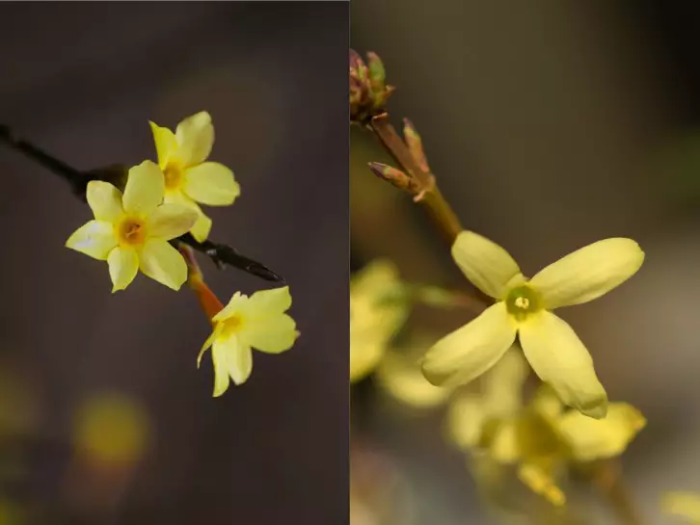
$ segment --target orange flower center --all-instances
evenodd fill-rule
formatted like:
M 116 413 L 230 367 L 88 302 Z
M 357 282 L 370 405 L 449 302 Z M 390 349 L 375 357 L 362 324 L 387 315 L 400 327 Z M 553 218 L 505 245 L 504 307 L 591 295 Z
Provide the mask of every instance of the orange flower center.
M 133 217 L 128 217 L 119 223 L 117 234 L 120 244 L 132 246 L 139 245 L 145 241 L 146 233 L 145 223 L 143 220 Z

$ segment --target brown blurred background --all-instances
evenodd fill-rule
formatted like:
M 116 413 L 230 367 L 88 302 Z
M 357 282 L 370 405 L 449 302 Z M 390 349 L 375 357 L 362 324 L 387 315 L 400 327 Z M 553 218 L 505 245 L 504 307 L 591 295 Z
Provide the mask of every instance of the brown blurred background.
M 659 494 L 670 489 L 700 490 L 700 403 L 698 327 L 700 286 L 700 54 L 696 45 L 700 27 L 700 11 L 694 2 L 637 1 L 577 2 L 512 0 L 423 2 L 415 0 L 352 3 L 352 46 L 360 52 L 375 51 L 384 59 L 389 83 L 399 87 L 388 105 L 395 124 L 409 116 L 422 136 L 430 165 L 464 225 L 505 245 L 529 275 L 567 253 L 604 237 L 627 236 L 638 240 L 648 256 L 642 269 L 628 284 L 592 304 L 561 311 L 592 352 L 599 374 L 612 399 L 632 402 L 646 414 L 650 422 L 626 455 L 625 467 L 632 490 L 649 523 L 668 523 L 659 516 Z M 375 404 L 367 403 L 357 429 L 366 446 L 379 450 L 406 474 L 414 508 L 400 523 L 452 525 L 487 522 L 460 454 L 442 443 L 441 414 L 404 414 L 375 392 Z M 365 167 L 368 160 L 391 162 L 369 133 L 352 130 L 351 213 L 353 269 L 380 255 L 394 259 L 407 279 L 459 288 L 467 284 L 421 211 L 407 197 L 373 177 Z M 465 323 L 466 319 L 452 317 L 432 326 L 444 333 Z
M 243 194 L 231 208 L 208 208 L 215 222 L 211 239 L 230 244 L 284 276 L 295 300 L 291 312 L 302 334 L 294 348 L 280 357 L 255 353 L 253 374 L 247 384 L 213 400 L 213 375 L 209 356 L 198 371 L 194 360 L 210 328 L 194 297 L 186 289 L 177 294 L 140 275 L 125 293 L 112 295 L 106 266 L 62 247 L 69 234 L 90 218 L 89 209 L 73 197 L 64 181 L 7 148 L 0 148 L 0 222 L 4 225 L 0 276 L 0 519 L 1 523 L 132 524 L 335 524 L 347 521 L 347 399 L 348 283 L 347 89 L 348 6 L 344 3 L 6 3 L 0 4 L 0 121 L 80 170 L 118 163 L 133 165 L 156 157 L 148 119 L 173 129 L 181 119 L 203 109 L 211 112 L 217 137 L 211 159 L 233 168 Z M 247 294 L 272 285 L 232 268 L 222 272 L 200 258 L 210 285 L 225 302 L 237 289 Z M 85 409 L 92 414 L 82 426 L 76 420 Z

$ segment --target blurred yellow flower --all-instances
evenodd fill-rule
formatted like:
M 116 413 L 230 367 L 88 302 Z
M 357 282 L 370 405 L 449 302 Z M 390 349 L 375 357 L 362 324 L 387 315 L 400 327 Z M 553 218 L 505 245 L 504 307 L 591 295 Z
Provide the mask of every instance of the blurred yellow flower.
M 595 373 L 591 356 L 568 323 L 550 312 L 556 308 L 584 303 L 601 296 L 624 282 L 637 272 L 644 260 L 644 254 L 635 241 L 629 239 L 615 238 L 599 241 L 574 252 L 545 268 L 529 280 L 523 276 L 517 264 L 502 247 L 473 232 L 465 231 L 459 234 L 452 247 L 453 258 L 471 282 L 497 302 L 470 323 L 441 339 L 426 354 L 423 365 L 424 374 L 434 385 L 467 383 L 484 373 L 500 360 L 518 336 L 527 360 L 540 378 L 554 389 L 564 403 L 595 419 L 605 418 L 607 409 L 607 395 Z
M 663 496 L 662 504 L 665 511 L 672 514 L 685 518 L 689 523 L 696 524 L 700 524 L 700 494 L 689 492 L 669 492 Z
M 397 269 L 389 260 L 376 260 L 352 276 L 350 284 L 350 382 L 355 382 L 365 377 L 373 371 L 383 356 L 389 342 L 401 327 L 409 313 L 409 305 L 402 295 L 403 285 L 399 279 Z
M 118 393 L 99 393 L 85 400 L 76 412 L 74 424 L 74 441 L 76 449 L 92 462 L 104 466 L 126 466 L 138 460 L 143 456 L 150 437 L 150 426 L 147 414 L 135 400 Z
M 566 497 L 556 483 L 557 473 L 567 465 L 583 463 L 614 457 L 623 453 L 630 442 L 646 424 L 646 420 L 637 409 L 626 403 L 611 403 L 605 420 L 595 420 L 573 410 L 564 410 L 560 400 L 547 384 L 540 387 L 528 405 L 523 405 L 521 398 L 522 387 L 527 373 L 527 368 L 519 350 L 514 347 L 484 378 L 483 395 L 464 393 L 454 400 L 448 413 L 448 433 L 454 443 L 466 451 L 486 454 L 498 463 L 516 465 L 520 479 L 535 492 L 542 495 L 555 505 L 563 505 Z
M 174 290 L 178 290 L 187 278 L 187 266 L 182 256 L 168 241 L 186 233 L 198 218 L 191 209 L 179 204 L 162 204 L 164 192 L 164 177 L 158 166 L 148 160 L 130 170 L 123 195 L 114 185 L 100 181 L 88 182 L 86 197 L 95 218 L 74 232 L 66 242 L 66 246 L 96 259 L 107 261 L 114 292 L 125 289 L 134 279 L 138 271 Z
M 206 161 L 212 149 L 214 141 L 214 130 L 209 113 L 203 111 L 189 117 L 179 123 L 174 134 L 170 129 L 161 127 L 150 121 L 155 142 L 159 165 L 165 176 L 165 202 L 183 204 L 196 211 L 198 218 L 191 231 L 192 235 L 200 242 L 207 239 L 213 222 L 201 209 L 197 203 L 213 206 L 231 205 L 240 194 L 240 188 L 231 170 L 222 164 Z
M 231 377 L 236 385 L 244 384 L 252 372 L 252 348 L 266 353 L 277 354 L 290 349 L 298 336 L 294 320 L 284 312 L 291 307 L 292 299 L 288 287 L 259 291 L 249 297 L 237 291 L 227 305 L 213 317 L 214 330 L 201 349 L 197 361 L 198 368 L 205 351 L 212 346 L 212 357 L 215 375 L 214 397 L 220 396 L 228 389 Z

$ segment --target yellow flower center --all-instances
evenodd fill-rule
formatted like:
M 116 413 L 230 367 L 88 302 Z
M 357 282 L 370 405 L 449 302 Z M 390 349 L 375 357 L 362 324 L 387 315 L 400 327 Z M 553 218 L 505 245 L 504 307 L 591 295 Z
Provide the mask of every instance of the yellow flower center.
M 243 323 L 243 318 L 237 313 L 231 316 L 223 321 L 223 333 L 228 336 L 239 331 Z
M 146 238 L 146 232 L 145 221 L 135 217 L 126 217 L 117 225 L 117 237 L 120 244 L 123 245 L 134 246 L 142 244 Z
M 541 301 L 539 296 L 535 290 L 527 286 L 519 286 L 510 291 L 506 299 L 506 306 L 509 313 L 515 317 L 517 321 L 522 321 L 526 319 L 528 315 L 538 312 L 541 308 Z
M 181 168 L 179 164 L 169 163 L 166 167 L 164 171 L 164 175 L 165 185 L 166 190 L 175 190 L 179 188 L 181 184 L 183 178 L 182 174 L 183 170 Z

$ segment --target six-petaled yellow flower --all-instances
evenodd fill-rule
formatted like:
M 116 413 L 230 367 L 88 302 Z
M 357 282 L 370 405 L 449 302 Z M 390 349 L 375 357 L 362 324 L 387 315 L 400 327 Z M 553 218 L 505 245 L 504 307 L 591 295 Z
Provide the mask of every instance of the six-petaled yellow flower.
M 100 181 L 88 182 L 86 197 L 95 218 L 74 232 L 66 242 L 66 246 L 99 260 L 107 260 L 114 291 L 125 289 L 134 279 L 139 269 L 146 275 L 177 291 L 187 278 L 187 266 L 182 256 L 168 241 L 188 232 L 198 217 L 191 209 L 179 204 L 162 204 L 164 193 L 164 177 L 158 166 L 148 160 L 130 170 L 123 195 L 114 185 Z
M 545 268 L 529 280 L 523 276 L 516 262 L 502 247 L 475 233 L 464 231 L 457 236 L 452 248 L 453 258 L 471 282 L 496 302 L 471 322 L 437 342 L 426 354 L 423 367 L 426 377 L 435 384 L 467 383 L 485 372 L 497 363 L 518 336 L 527 360 L 540 378 L 554 389 L 564 403 L 593 418 L 604 418 L 607 410 L 607 395 L 594 370 L 592 358 L 571 327 L 550 311 L 556 308 L 584 303 L 601 296 L 624 282 L 637 272 L 644 260 L 644 254 L 635 241 L 629 239 L 615 238 L 599 241 L 572 253 Z
M 277 354 L 289 349 L 293 346 L 298 334 L 294 320 L 284 312 L 291 307 L 292 300 L 288 287 L 259 291 L 249 297 L 237 292 L 225 307 L 213 317 L 214 330 L 203 346 L 198 357 L 198 367 L 205 351 L 211 347 L 215 376 L 214 397 L 220 396 L 228 389 L 231 378 L 237 386 L 246 382 L 252 370 L 252 348 L 266 353 Z
M 184 204 L 197 212 L 198 218 L 191 231 L 196 240 L 203 242 L 208 236 L 213 222 L 201 209 L 197 203 L 213 206 L 231 205 L 240 194 L 240 188 L 231 170 L 222 164 L 206 161 L 212 149 L 214 141 L 214 130 L 209 113 L 200 112 L 185 119 L 179 123 L 174 134 L 170 129 L 161 127 L 150 121 L 157 151 L 158 163 L 165 176 L 165 202 Z

